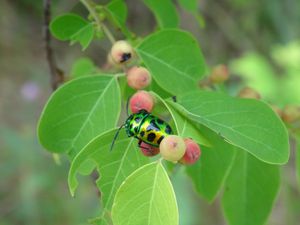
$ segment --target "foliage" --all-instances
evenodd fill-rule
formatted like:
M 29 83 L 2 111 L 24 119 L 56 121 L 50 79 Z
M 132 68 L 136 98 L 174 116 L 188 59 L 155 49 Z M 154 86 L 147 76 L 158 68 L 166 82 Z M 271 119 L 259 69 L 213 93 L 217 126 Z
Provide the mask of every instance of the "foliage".
M 172 1 L 162 1 L 148 0 L 142 1 L 154 14 L 158 24 L 159 31 L 151 33 L 145 37 L 138 37 L 130 32 L 126 24 L 127 8 L 124 1 L 114 0 L 107 5 L 101 6 L 87 0 L 81 0 L 89 12 L 88 21 L 78 15 L 69 13 L 56 17 L 51 24 L 52 34 L 60 40 L 79 42 L 84 50 L 88 48 L 96 33 L 103 33 L 114 43 L 114 39 L 103 21 L 106 19 L 123 32 L 124 36 L 135 45 L 135 51 L 138 58 L 134 63 L 145 66 L 154 78 L 155 86 L 148 88 L 162 106 L 163 110 L 157 110 L 159 115 L 168 118 L 176 133 L 184 137 L 191 137 L 201 145 L 203 152 L 201 159 L 195 165 L 186 168 L 186 172 L 193 182 L 198 193 L 210 202 L 214 200 L 217 194 L 223 190 L 222 204 L 225 217 L 230 225 L 264 224 L 273 206 L 279 186 L 279 167 L 288 161 L 289 153 L 288 133 L 282 121 L 268 105 L 262 101 L 236 98 L 214 91 L 201 90 L 199 83 L 204 77 L 207 70 L 202 52 L 195 38 L 189 33 L 178 28 L 178 17 L 175 6 Z M 101 72 L 87 59 L 75 64 L 71 72 L 72 78 L 53 93 L 45 106 L 39 122 L 38 133 L 40 142 L 48 151 L 68 154 L 71 164 L 68 181 L 72 196 L 78 185 L 77 174 L 89 175 L 96 168 L 100 176 L 96 183 L 101 195 L 101 211 L 93 223 L 98 224 L 151 224 L 177 225 L 179 217 L 175 195 L 168 174 L 175 170 L 172 166 L 164 166 L 159 158 L 150 160 L 137 151 L 137 140 L 128 138 L 122 129 L 111 153 L 109 149 L 116 133 L 117 122 L 124 119 L 120 116 L 122 105 L 130 95 L 124 90 L 122 79 L 124 75 L 122 71 L 127 65 L 117 66 L 109 71 Z M 180 1 L 184 8 L 195 13 L 195 4 L 187 5 Z M 170 99 L 176 94 L 176 102 Z

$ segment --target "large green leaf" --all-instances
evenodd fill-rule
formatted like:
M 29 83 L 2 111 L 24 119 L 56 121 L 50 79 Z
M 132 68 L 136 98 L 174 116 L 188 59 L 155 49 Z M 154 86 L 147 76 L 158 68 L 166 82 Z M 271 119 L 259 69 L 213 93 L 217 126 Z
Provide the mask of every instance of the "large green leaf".
M 278 191 L 280 178 L 278 166 L 267 164 L 248 154 L 247 152 L 239 151 L 237 154 L 235 161 L 227 180 L 222 202 L 223 209 L 226 217 L 230 225 L 264 225 L 271 210 Z
M 67 83 L 55 91 L 48 101 L 42 113 L 39 123 L 38 130 L 38 134 L 40 142 L 47 150 L 54 152 L 68 152 L 72 157 L 87 144 L 94 137 L 111 128 L 115 127 L 120 113 L 120 92 L 116 77 L 112 76 L 95 75 L 79 78 Z
M 259 159 L 268 163 L 277 164 L 283 164 L 287 162 L 289 157 L 289 146 L 287 130 L 282 122 L 274 112 L 272 109 L 262 102 L 251 99 L 241 99 L 233 98 L 223 94 L 211 92 L 198 92 L 192 92 L 178 97 L 178 104 L 173 103 L 182 113 L 190 119 L 204 125 L 224 137 L 230 143 L 247 151 Z
M 148 8 L 152 11 L 155 16 L 155 17 L 160 28 L 173 28 L 178 27 L 179 23 L 179 20 L 175 6 L 172 2 L 171 0 L 162 0 L 164 1 L 158 0 L 143 0 L 143 1 Z
M 218 192 L 221 188 L 231 168 L 232 164 L 234 160 L 235 152 L 234 147 L 226 142 L 218 135 L 201 125 L 201 130 L 205 136 L 210 142 L 213 146 L 210 148 L 201 145 L 202 154 L 198 162 L 190 166 L 186 166 L 187 173 L 191 178 L 195 187 L 197 192 L 211 202 L 216 196 Z
M 164 168 L 160 162 L 155 162 L 146 165 L 140 168 L 130 175 L 120 187 L 115 198 L 112 210 L 112 217 L 114 225 L 139 225 L 143 224 L 152 225 L 178 225 L 178 210 L 175 196 L 173 188 L 168 176 Z
M 137 148 L 138 144 L 136 139 L 127 137 L 124 128 L 119 134 L 114 145 L 113 151 L 110 151 L 111 144 L 117 131 L 115 128 L 114 130 L 106 132 L 96 137 L 81 150 L 73 160 L 69 173 L 68 181 L 71 194 L 74 195 L 76 189 L 78 185 L 76 175 L 79 171 L 82 165 L 89 163 L 97 166 L 100 177 L 97 181 L 97 185 L 101 193 L 102 206 L 103 210 L 102 216 L 105 218 L 105 212 L 110 211 L 115 194 L 118 188 L 128 175 L 129 175 L 135 170 L 149 161 Z M 97 223 L 100 224 L 105 222 L 104 221 Z
M 173 95 L 178 95 L 197 88 L 198 80 L 204 75 L 205 67 L 204 59 L 198 44 L 192 35 L 186 32 L 174 29 L 166 29 L 151 35 L 142 41 L 136 50 L 138 55 L 139 55 L 151 73 L 157 84 Z

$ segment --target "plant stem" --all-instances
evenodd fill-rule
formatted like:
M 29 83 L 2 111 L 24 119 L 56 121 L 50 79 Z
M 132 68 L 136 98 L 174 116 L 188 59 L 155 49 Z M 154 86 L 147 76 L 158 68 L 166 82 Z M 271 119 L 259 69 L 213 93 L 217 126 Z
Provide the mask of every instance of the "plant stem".
M 80 0 L 81 2 L 87 9 L 90 13 L 94 19 L 96 23 L 99 28 L 99 29 L 103 30 L 104 34 L 105 34 L 112 44 L 114 44 L 116 41 L 112 34 L 106 26 L 106 25 L 101 22 L 98 15 L 97 14 L 94 7 L 93 6 L 94 3 L 90 0 Z
M 50 70 L 51 80 L 51 86 L 53 90 L 56 90 L 59 85 L 64 82 L 64 73 L 58 68 L 54 57 L 52 48 L 51 43 L 51 37 L 50 33 L 49 26 L 51 19 L 51 0 L 44 0 L 44 36 L 45 46 L 46 56 L 48 64 Z

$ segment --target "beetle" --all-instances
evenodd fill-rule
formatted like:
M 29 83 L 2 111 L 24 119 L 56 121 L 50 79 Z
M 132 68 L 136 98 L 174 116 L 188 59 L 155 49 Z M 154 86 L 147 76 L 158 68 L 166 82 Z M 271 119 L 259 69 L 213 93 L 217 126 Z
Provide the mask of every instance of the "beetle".
M 157 117 L 143 109 L 138 112 L 130 115 L 122 126 L 118 130 L 112 142 L 110 150 L 112 150 L 115 141 L 121 128 L 124 126 L 126 133 L 128 137 L 136 137 L 139 141 L 138 146 L 143 142 L 155 147 L 159 147 L 160 142 L 162 141 L 164 137 L 173 133 L 170 125 L 166 122 Z

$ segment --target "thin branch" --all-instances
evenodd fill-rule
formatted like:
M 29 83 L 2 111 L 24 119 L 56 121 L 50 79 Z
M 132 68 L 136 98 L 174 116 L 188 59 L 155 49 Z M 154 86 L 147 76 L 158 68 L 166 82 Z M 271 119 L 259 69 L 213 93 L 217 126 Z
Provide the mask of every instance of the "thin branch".
M 81 2 L 87 9 L 90 13 L 94 19 L 99 29 L 103 31 L 109 40 L 110 40 L 111 44 L 114 44 L 116 41 L 112 34 L 106 26 L 100 20 L 98 15 L 93 6 L 94 3 L 92 1 L 88 0 L 80 0 Z
M 48 64 L 50 70 L 51 80 L 51 85 L 53 90 L 56 90 L 59 85 L 64 82 L 64 75 L 62 71 L 57 66 L 53 55 L 53 51 L 51 45 L 51 36 L 49 28 L 49 26 L 51 19 L 51 0 L 44 0 L 44 28 L 43 26 L 44 34 L 45 48 L 46 52 L 46 56 Z

